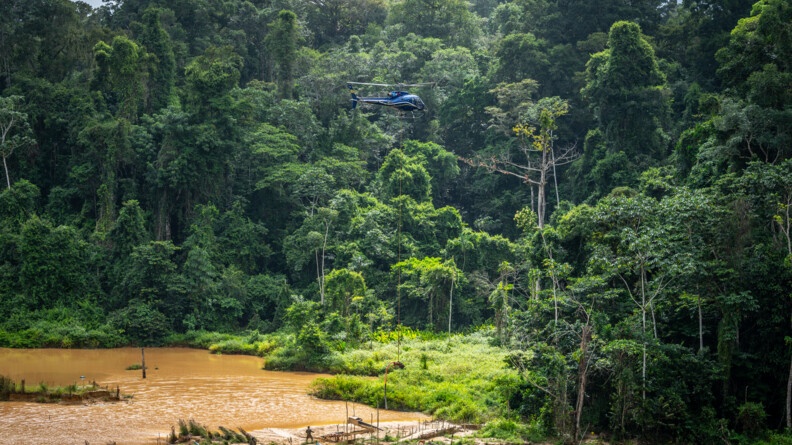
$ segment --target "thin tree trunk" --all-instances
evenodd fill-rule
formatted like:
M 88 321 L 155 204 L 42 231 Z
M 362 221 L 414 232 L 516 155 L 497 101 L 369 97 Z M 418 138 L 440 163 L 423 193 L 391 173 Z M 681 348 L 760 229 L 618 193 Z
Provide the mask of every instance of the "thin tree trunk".
M 786 204 L 784 210 L 783 220 L 777 220 L 778 223 L 787 240 L 787 246 L 789 258 L 792 258 L 792 238 L 791 234 L 792 224 L 792 218 L 790 218 L 790 211 L 792 208 L 792 196 L 787 195 Z M 786 426 L 787 430 L 792 430 L 792 357 L 790 360 L 790 367 L 787 385 L 786 404 Z M 792 314 L 789 319 L 792 321 Z
M 325 254 L 329 232 L 330 223 L 327 221 L 325 221 L 325 231 L 321 253 L 321 260 L 317 261 L 318 275 L 320 290 L 320 294 L 321 304 L 324 305 L 325 299 Z
M 787 430 L 792 430 L 792 357 L 790 360 L 790 366 L 788 380 L 787 384 L 786 405 L 786 426 Z M 790 318 L 792 321 L 792 316 Z
M 579 363 L 578 376 L 578 391 L 575 412 L 574 439 L 577 440 L 582 437 L 580 426 L 587 382 L 588 356 L 588 347 L 591 327 L 588 325 L 584 325 L 581 337 L 580 349 L 581 355 Z
M 449 313 L 448 330 L 449 334 L 451 333 L 452 315 L 453 294 L 454 288 L 454 284 L 455 280 L 453 278 L 452 280 L 450 293 L 449 300 Z
M 560 196 L 558 188 L 558 183 L 556 169 L 556 162 L 554 154 L 553 139 L 553 133 L 551 130 L 550 134 L 551 138 L 550 149 L 550 153 L 552 157 L 552 165 L 553 171 L 554 187 L 556 196 L 557 206 L 561 205 L 560 204 Z
M 655 341 L 658 337 L 657 330 L 657 326 L 655 312 L 653 304 L 650 299 L 650 307 L 653 325 L 653 332 Z
M 786 405 L 786 426 L 787 430 L 792 430 L 792 368 L 792 359 L 790 359 L 790 364 L 789 375 L 787 384 Z
M 320 289 L 320 303 L 323 307 L 324 303 L 324 293 L 322 288 L 323 286 L 321 272 L 321 261 L 319 257 L 319 249 L 315 249 L 315 256 L 316 270 L 317 278 Z
M 558 300 L 557 298 L 558 280 L 555 271 L 555 263 L 553 258 L 552 251 L 547 245 L 541 226 L 540 225 L 540 229 L 542 238 L 543 246 L 545 249 L 549 260 L 552 266 L 550 271 L 553 284 L 553 292 L 554 314 L 554 330 L 557 329 L 559 314 Z
M 7 165 L 6 158 L 7 157 L 3 156 L 3 163 L 5 174 L 7 181 L 7 187 L 10 191 L 11 186 L 10 182 L 10 178 Z
M 540 230 L 543 229 L 545 220 L 546 208 L 546 190 L 548 169 L 546 168 L 548 164 L 548 150 L 544 150 L 542 154 L 542 167 L 539 172 L 538 191 L 538 223 Z
M 429 311 L 429 324 L 432 328 L 434 326 L 433 323 L 433 310 L 434 300 L 433 295 L 431 292 L 429 295 L 429 303 L 428 307 Z
M 701 296 L 699 294 L 698 299 L 698 311 L 699 333 L 699 342 L 700 344 L 699 351 L 702 351 L 704 346 L 703 343 L 703 320 L 701 300 Z
M 643 351 L 642 364 L 642 399 L 646 400 L 646 383 L 647 361 L 646 323 L 646 304 L 645 285 L 646 279 L 645 270 L 642 266 L 641 271 L 641 292 L 642 304 L 641 303 L 642 318 Z

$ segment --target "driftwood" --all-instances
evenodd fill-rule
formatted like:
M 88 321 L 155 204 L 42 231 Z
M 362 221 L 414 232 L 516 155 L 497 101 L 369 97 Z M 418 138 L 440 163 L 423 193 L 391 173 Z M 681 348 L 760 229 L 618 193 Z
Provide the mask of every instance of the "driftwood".
M 319 437 L 320 439 L 333 442 L 350 441 L 354 440 L 357 435 L 371 433 L 383 429 L 363 421 L 360 417 L 348 417 L 347 423 L 361 428 L 363 429 L 344 432 L 338 432 L 326 434 Z
M 457 426 L 451 426 L 444 428 L 427 430 L 421 433 L 414 435 L 402 438 L 402 440 L 425 440 L 434 438 L 439 436 L 443 436 L 447 434 L 453 434 L 461 431 L 461 428 Z

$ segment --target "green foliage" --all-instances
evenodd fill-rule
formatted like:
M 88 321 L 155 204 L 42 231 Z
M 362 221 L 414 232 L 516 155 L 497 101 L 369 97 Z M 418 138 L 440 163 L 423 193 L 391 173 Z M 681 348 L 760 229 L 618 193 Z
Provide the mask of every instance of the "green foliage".
M 601 145 L 588 139 L 583 162 L 591 163 L 594 170 L 598 169 L 611 175 L 611 180 L 606 183 L 606 191 L 615 186 L 634 184 L 634 180 L 625 181 L 614 174 L 635 169 L 640 171 L 656 163 L 664 154 L 669 141 L 665 129 L 668 113 L 666 76 L 660 71 L 653 49 L 643 36 L 640 27 L 634 23 L 621 21 L 613 24 L 608 37 L 608 49 L 593 55 L 586 66 L 586 84 L 581 93 L 593 112 L 603 139 Z M 608 157 L 624 152 L 625 159 L 614 161 Z M 608 161 L 608 165 L 594 165 Z
M 64 304 L 96 295 L 96 284 L 88 272 L 91 268 L 93 247 L 83 239 L 73 227 L 65 226 L 54 227 L 50 222 L 33 215 L 21 228 L 18 249 L 22 261 L 19 271 L 19 284 L 25 288 L 30 297 L 27 303 L 29 308 L 50 307 L 58 303 Z
M 6 180 L 6 186 L 10 189 L 12 183 L 8 167 L 8 159 L 16 150 L 25 148 L 33 143 L 32 134 L 27 114 L 19 110 L 19 108 L 24 99 L 22 96 L 10 96 L 8 97 L 0 97 L 0 155 L 2 158 Z
M 518 443 L 526 441 L 535 442 L 543 440 L 545 436 L 540 429 L 537 429 L 535 425 L 530 425 L 522 424 L 513 420 L 501 419 L 497 419 L 486 423 L 479 433 L 480 436 L 488 438 L 500 439 L 508 443 Z
M 61 348 L 80 348 L 117 347 L 125 345 L 128 340 L 110 324 L 99 325 L 95 327 L 85 328 L 91 324 L 77 318 L 72 319 L 52 316 L 55 314 L 40 314 L 44 316 L 37 320 L 32 317 L 27 328 L 16 328 L 11 331 L 0 328 L 0 346 L 15 348 L 44 348 L 48 347 Z
M 451 321 L 445 316 L 446 308 L 451 302 L 451 289 L 456 285 L 463 285 L 465 277 L 457 267 L 453 260 L 442 261 L 439 257 L 426 257 L 422 259 L 412 258 L 394 265 L 394 273 L 398 274 L 402 280 L 401 291 L 407 299 L 420 299 L 424 301 L 404 316 L 406 322 L 426 326 L 428 330 L 442 330 L 443 326 L 450 325 Z M 427 318 L 423 319 L 422 314 L 426 314 Z
M 790 11 L 789 0 L 620 1 L 360 0 L 267 3 L 231 0 L 178 4 L 129 0 L 93 11 L 82 2 L 32 0 L 0 2 L 0 148 L 5 186 L 0 194 L 0 347 L 86 347 L 174 344 L 266 357 L 266 367 L 378 376 L 395 357 L 408 366 L 389 373 L 389 406 L 423 410 L 458 421 L 490 421 L 486 433 L 510 441 L 536 440 L 542 435 L 577 443 L 588 426 L 626 441 L 667 443 L 784 442 L 787 437 L 771 434 L 785 423 L 789 363 L 790 215 Z M 424 113 L 406 114 L 373 105 L 350 111 L 347 82 L 367 82 L 365 95 L 380 96 L 397 89 L 419 94 L 427 105 Z M 329 396 L 382 405 L 380 380 L 346 377 L 321 383 Z M 452 335 L 486 325 L 488 334 Z M 584 155 L 569 166 L 574 149 L 577 143 Z M 432 87 L 404 86 L 413 82 L 433 83 Z M 211 434 L 231 441 L 231 431 Z
M 292 11 L 282 10 L 275 21 L 269 24 L 270 30 L 265 40 L 265 43 L 272 54 L 278 68 L 278 78 L 281 97 L 287 98 L 291 98 L 292 94 L 292 85 L 294 76 L 295 62 L 299 32 L 296 14 Z
M 755 3 L 751 11 L 751 16 L 740 19 L 737 25 L 731 32 L 729 44 L 717 52 L 717 58 L 720 63 L 719 74 L 728 84 L 738 86 L 749 78 L 753 72 L 762 69 L 767 63 L 778 64 L 781 71 L 789 72 L 789 56 L 792 49 L 788 43 L 788 32 L 783 24 L 788 22 L 792 14 L 792 9 L 787 2 L 776 0 L 762 0 Z M 769 47 L 774 47 L 771 54 L 765 50 Z
M 453 46 L 471 46 L 480 33 L 479 18 L 469 11 L 465 3 L 457 0 L 442 0 L 435 3 L 416 0 L 409 0 L 392 6 L 386 22 L 390 24 L 401 24 L 403 28 L 400 34 L 414 33 L 423 37 L 434 37 L 446 40 Z
M 765 430 L 766 413 L 762 404 L 758 403 L 747 402 L 739 406 L 737 421 L 743 433 L 749 437 L 755 437 Z
M 345 315 L 349 315 L 350 307 L 355 301 L 359 301 L 363 299 L 366 292 L 365 280 L 361 274 L 347 269 L 337 269 L 330 272 L 326 278 L 327 295 L 333 308 L 341 312 Z
M 185 79 L 190 86 L 189 102 L 200 109 L 212 105 L 218 98 L 222 98 L 236 86 L 240 77 L 240 70 L 242 66 L 242 58 L 234 52 L 232 48 L 227 46 L 219 47 L 212 46 L 207 49 L 204 54 L 194 59 L 190 64 L 185 67 Z
M 170 329 L 168 322 L 164 314 L 144 302 L 137 300 L 132 300 L 127 307 L 110 314 L 109 319 L 111 324 L 128 338 L 133 341 L 142 345 L 158 344 L 169 333 Z
M 143 104 L 147 66 L 150 61 L 144 48 L 140 47 L 136 42 L 124 36 L 116 36 L 109 45 L 102 41 L 96 44 L 94 51 L 97 71 L 93 80 L 95 88 L 103 93 L 106 105 L 116 116 L 135 121 Z
M 154 7 L 148 7 L 143 14 L 143 28 L 140 33 L 140 41 L 156 59 L 149 65 L 150 105 L 150 110 L 156 111 L 169 105 L 174 98 L 173 93 L 176 80 L 176 57 L 170 36 L 163 26 L 162 20 L 166 12 L 162 9 Z
M 489 345 L 485 335 L 479 333 L 466 336 L 457 335 L 435 340 L 401 340 L 402 351 L 399 361 L 405 365 L 404 369 L 389 369 L 387 396 L 389 409 L 420 410 L 448 420 L 470 423 L 478 423 L 495 415 L 500 404 L 514 381 L 514 372 L 503 367 L 503 351 Z M 352 376 L 348 374 L 383 375 L 386 366 L 395 356 L 397 345 L 392 342 L 369 351 L 361 350 L 339 354 L 337 365 L 330 370 L 341 373 L 335 377 L 318 379 L 313 383 L 312 393 L 323 398 L 353 400 L 375 406 L 383 406 L 383 388 L 380 380 Z M 425 369 L 421 365 L 422 360 L 426 360 L 432 364 Z
M 381 199 L 386 200 L 406 196 L 420 203 L 429 200 L 431 189 L 431 178 L 423 162 L 418 159 L 409 156 L 400 150 L 394 149 L 388 155 L 378 173 L 378 178 L 382 188 Z

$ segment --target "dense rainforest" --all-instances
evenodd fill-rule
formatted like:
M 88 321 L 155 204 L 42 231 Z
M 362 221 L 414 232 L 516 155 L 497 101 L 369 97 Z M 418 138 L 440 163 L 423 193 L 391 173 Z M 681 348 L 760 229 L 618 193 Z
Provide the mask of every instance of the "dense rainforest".
M 487 348 L 497 348 L 513 376 L 498 415 L 571 441 L 588 431 L 608 431 L 613 438 L 660 443 L 747 443 L 792 429 L 792 4 L 790 0 L 106 0 L 100 8 L 66 0 L 5 0 L 0 3 L 0 323 L 0 347 L 103 347 L 165 344 L 212 331 L 257 341 L 261 353 L 281 342 L 288 347 L 279 362 L 293 369 L 325 369 L 327 356 L 409 336 L 484 336 Z M 394 86 L 358 85 L 361 95 L 380 96 L 406 83 L 431 83 L 411 89 L 428 107 L 417 115 L 365 104 L 351 109 L 348 81 Z

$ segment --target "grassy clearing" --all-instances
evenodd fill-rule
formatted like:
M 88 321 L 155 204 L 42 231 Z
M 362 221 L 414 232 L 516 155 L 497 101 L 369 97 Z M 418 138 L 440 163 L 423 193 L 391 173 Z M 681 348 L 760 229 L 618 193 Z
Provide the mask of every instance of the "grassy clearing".
M 393 333 L 376 336 L 357 348 L 331 349 L 319 354 L 306 353 L 305 349 L 296 343 L 294 335 L 279 333 L 263 335 L 255 332 L 245 336 L 204 332 L 193 332 L 169 339 L 169 344 L 203 348 L 215 353 L 256 355 L 265 358 L 266 369 L 287 370 L 304 370 L 331 373 L 333 377 L 316 379 L 311 390 L 312 395 L 326 399 L 354 401 L 372 406 L 385 407 L 384 373 L 387 366 L 399 360 L 404 366 L 402 370 L 390 365 L 387 380 L 387 405 L 389 409 L 419 411 L 450 421 L 469 423 L 482 423 L 508 415 L 508 400 L 519 387 L 519 378 L 515 370 L 507 368 L 505 361 L 506 351 L 491 344 L 491 337 L 484 331 L 463 335 L 438 335 L 406 330 L 400 340 Z
M 402 341 L 400 352 L 397 343 L 374 343 L 370 349 L 359 349 L 336 354 L 328 371 L 337 374 L 333 377 L 316 379 L 312 387 L 312 394 L 320 398 L 344 400 L 350 400 L 374 406 L 385 407 L 384 371 L 387 365 L 397 360 L 404 365 L 404 370 L 391 366 L 387 378 L 387 404 L 389 409 L 421 411 L 449 421 L 469 423 L 480 423 L 503 415 L 509 397 L 518 385 L 518 377 L 515 371 L 507 368 L 504 361 L 505 351 L 489 344 L 489 338 L 480 332 L 468 335 L 457 335 L 431 340 L 416 338 Z M 377 378 L 367 377 L 378 374 Z
M 312 371 L 330 373 L 332 377 L 315 379 L 310 394 L 324 399 L 353 401 L 381 408 L 385 408 L 385 368 L 389 368 L 387 379 L 387 407 L 391 409 L 423 412 L 452 422 L 485 424 L 480 435 L 517 443 L 527 440 L 539 441 L 544 436 L 539 426 L 520 423 L 510 410 L 508 401 L 521 386 L 517 371 L 506 366 L 507 350 L 491 345 L 491 336 L 485 331 L 455 335 L 435 334 L 405 329 L 399 339 L 395 333 L 376 333 L 371 340 L 355 348 L 334 346 L 310 350 L 298 343 L 296 335 L 287 333 L 234 335 L 205 332 L 194 332 L 170 338 L 169 344 L 202 348 L 215 353 L 256 355 L 265 358 L 265 369 Z M 397 361 L 405 366 L 402 370 L 392 364 Z

